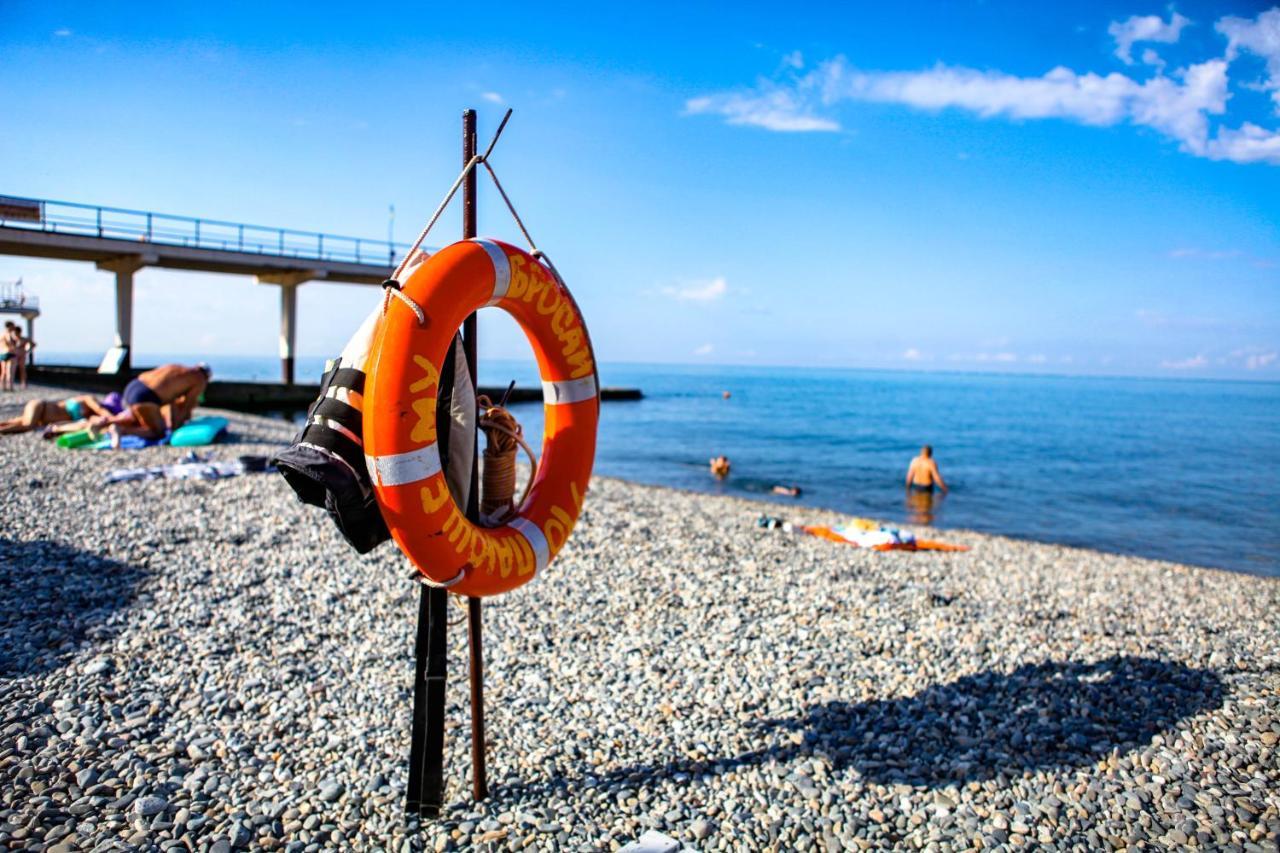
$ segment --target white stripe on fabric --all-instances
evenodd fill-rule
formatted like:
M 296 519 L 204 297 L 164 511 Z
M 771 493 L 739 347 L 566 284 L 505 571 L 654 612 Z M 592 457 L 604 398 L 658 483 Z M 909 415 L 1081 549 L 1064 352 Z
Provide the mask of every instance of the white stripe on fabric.
M 296 446 L 311 449 L 317 451 L 350 470 L 354 476 L 358 479 L 359 475 L 346 460 L 329 449 L 309 442 L 301 442 Z
M 376 484 L 384 486 L 397 486 L 421 481 L 441 471 L 441 463 L 437 446 L 434 442 L 419 449 L 403 453 L 380 456 L 365 456 L 370 468 L 371 477 Z
M 358 447 L 362 447 L 363 443 L 361 438 L 339 422 L 334 420 L 318 416 L 311 417 L 310 423 L 323 426 L 340 433 L 356 444 Z
M 542 381 L 544 401 L 546 405 L 570 404 L 592 399 L 597 396 L 596 377 L 593 375 L 574 380 L 556 381 Z
M 359 411 L 362 411 L 362 395 L 348 388 L 342 386 L 332 385 L 325 391 L 325 396 L 351 406 Z
M 510 263 L 504 250 L 493 241 L 480 238 L 474 238 L 470 241 L 476 243 L 485 249 L 494 267 L 495 277 L 493 292 L 491 298 L 486 302 L 486 306 L 494 306 L 507 294 L 511 277 Z
M 549 544 L 541 529 L 530 520 L 522 517 L 517 517 L 507 523 L 507 527 L 514 530 L 527 540 L 535 556 L 535 574 L 544 571 L 550 561 L 550 553 Z

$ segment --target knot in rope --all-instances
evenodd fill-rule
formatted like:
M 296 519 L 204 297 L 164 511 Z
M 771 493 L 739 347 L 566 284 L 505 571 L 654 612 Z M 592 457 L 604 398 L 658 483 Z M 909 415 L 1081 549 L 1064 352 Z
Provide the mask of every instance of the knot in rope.
M 500 405 L 496 405 L 484 394 L 477 398 L 480 415 L 477 425 L 485 432 L 486 440 L 480 497 L 480 512 L 485 522 L 491 525 L 501 524 L 513 515 L 518 504 L 522 504 L 535 478 L 537 470 L 537 459 L 523 437 L 522 427 L 511 413 Z M 522 447 L 530 458 L 531 472 L 518 503 L 514 500 L 517 451 Z
M 417 303 L 404 293 L 399 282 L 393 277 L 383 282 L 382 286 L 385 293 L 383 307 L 384 314 L 392 297 L 397 298 L 413 311 L 417 319 L 419 325 L 426 325 L 426 316 L 424 311 Z

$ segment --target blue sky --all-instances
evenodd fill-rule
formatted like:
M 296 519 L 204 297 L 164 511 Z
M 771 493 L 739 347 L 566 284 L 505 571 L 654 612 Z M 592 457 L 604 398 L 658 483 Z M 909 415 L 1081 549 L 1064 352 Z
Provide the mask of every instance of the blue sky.
M 620 7 L 488 3 L 482 16 L 417 5 L 38 3 L 9 0 L 0 9 L 0 194 L 78 201 L 381 238 L 394 203 L 397 239 L 411 238 L 457 172 L 459 111 L 476 106 L 484 137 L 509 105 L 517 111 L 493 161 L 539 243 L 553 256 L 581 303 L 602 361 L 768 364 L 1280 379 L 1280 10 L 1253 3 L 945 4 L 775 5 Z M 244 279 L 146 270 L 137 277 L 136 351 L 275 354 L 278 293 Z M 0 256 L 0 281 L 23 277 L 45 306 L 36 337 L 46 350 L 98 351 L 111 343 L 112 277 L 89 266 Z M 299 349 L 310 356 L 336 353 L 377 293 L 366 288 L 308 283 L 301 291 Z M 491 310 L 482 315 L 482 355 L 508 358 L 528 352 L 514 325 Z M 481 191 L 481 231 L 517 241 L 495 192 Z M 434 243 L 457 236 L 458 214 L 449 213 Z

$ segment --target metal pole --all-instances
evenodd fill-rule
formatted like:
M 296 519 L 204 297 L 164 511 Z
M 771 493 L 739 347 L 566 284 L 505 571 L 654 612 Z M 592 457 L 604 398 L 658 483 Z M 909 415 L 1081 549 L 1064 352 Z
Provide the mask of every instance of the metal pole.
M 486 799 L 488 794 L 486 764 L 483 683 L 482 617 L 481 600 L 477 597 L 468 597 L 468 632 L 472 743 L 473 797 L 477 801 Z M 468 173 L 463 186 L 463 239 L 475 238 L 477 231 L 476 204 L 476 169 Z M 464 321 L 463 332 L 464 351 L 472 384 L 475 388 L 477 377 L 477 315 L 473 313 Z M 476 112 L 469 109 L 463 112 L 463 164 L 468 163 L 477 152 L 476 123 Z M 475 524 L 479 519 L 478 468 L 479 455 L 478 447 L 474 447 L 468 505 L 466 509 L 467 518 Z

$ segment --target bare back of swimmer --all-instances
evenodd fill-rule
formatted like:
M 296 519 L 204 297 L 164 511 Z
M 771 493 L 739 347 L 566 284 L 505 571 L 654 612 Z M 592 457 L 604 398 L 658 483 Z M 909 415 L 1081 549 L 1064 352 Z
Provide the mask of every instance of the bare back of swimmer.
M 204 364 L 193 366 L 167 364 L 142 373 L 127 385 L 122 395 L 126 408 L 120 415 L 112 419 L 110 428 L 115 435 L 138 435 L 148 438 L 161 438 L 167 429 L 175 429 L 189 419 L 209 381 L 211 370 Z M 162 411 L 163 406 L 169 409 L 168 418 Z
M 933 457 L 931 445 L 924 445 L 921 450 L 920 454 L 911 461 L 906 477 L 906 486 L 913 489 L 930 490 L 937 488 L 943 492 L 947 492 L 948 488 Z

